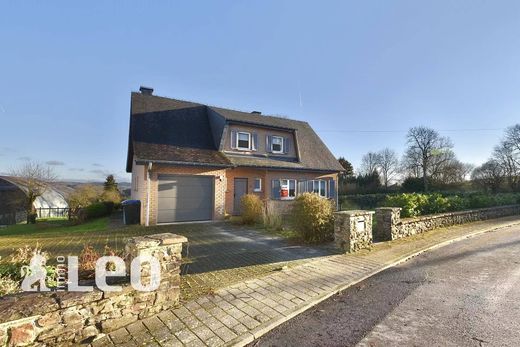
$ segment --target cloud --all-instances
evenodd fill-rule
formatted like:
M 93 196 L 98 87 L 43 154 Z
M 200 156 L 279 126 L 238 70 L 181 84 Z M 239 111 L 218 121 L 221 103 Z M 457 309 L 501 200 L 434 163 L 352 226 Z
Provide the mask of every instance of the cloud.
M 82 168 L 81 168 L 69 168 L 69 171 L 73 171 L 82 172 L 86 170 Z
M 65 165 L 65 163 L 61 161 L 53 160 L 49 160 L 51 161 L 47 161 L 46 164 L 52 166 L 61 166 Z
M 98 163 L 93 163 L 92 166 L 98 167 L 102 167 L 104 166 Z
M 19 157 L 18 160 L 26 161 L 30 161 L 31 159 L 30 157 L 26 156 L 21 156 L 23 157 Z
M 96 170 L 91 170 L 88 172 L 102 175 L 104 175 L 106 174 L 105 171 L 98 169 Z

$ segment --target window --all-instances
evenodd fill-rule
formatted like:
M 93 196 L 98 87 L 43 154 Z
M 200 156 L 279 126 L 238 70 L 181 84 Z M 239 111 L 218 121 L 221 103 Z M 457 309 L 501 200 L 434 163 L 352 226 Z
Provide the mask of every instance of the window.
M 237 137 L 237 142 L 236 147 L 239 149 L 246 150 L 250 150 L 251 148 L 250 143 L 251 145 L 251 134 L 247 132 L 238 132 Z
M 312 188 L 312 192 L 322 197 L 326 197 L 327 196 L 326 185 L 326 181 L 324 180 L 311 180 L 313 181 L 309 181 L 311 186 L 308 188 Z
M 283 137 L 277 136 L 272 136 L 271 145 L 271 152 L 274 153 L 282 153 L 283 151 Z
M 296 180 L 294 179 L 281 179 L 280 182 L 280 199 L 285 200 L 291 200 L 295 198 L 296 196 Z
M 254 186 L 253 191 L 256 192 L 261 192 L 262 190 L 262 179 L 260 178 L 255 178 L 254 181 Z

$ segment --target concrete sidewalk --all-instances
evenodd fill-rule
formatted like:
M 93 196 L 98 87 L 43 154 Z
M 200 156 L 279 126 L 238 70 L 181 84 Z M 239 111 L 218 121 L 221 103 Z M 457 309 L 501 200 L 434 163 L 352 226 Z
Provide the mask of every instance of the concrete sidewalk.
M 196 300 L 185 303 L 180 307 L 134 323 L 93 342 L 92 346 L 110 346 L 114 345 L 137 346 L 242 346 L 250 342 L 282 323 L 340 291 L 373 275 L 427 250 L 482 233 L 514 225 L 520 224 L 520 216 L 515 216 L 435 230 L 405 239 L 389 242 L 375 244 L 372 249 L 355 254 L 326 256 L 291 268 L 280 270 L 261 278 L 251 280 L 217 291 L 212 295 L 201 297 Z

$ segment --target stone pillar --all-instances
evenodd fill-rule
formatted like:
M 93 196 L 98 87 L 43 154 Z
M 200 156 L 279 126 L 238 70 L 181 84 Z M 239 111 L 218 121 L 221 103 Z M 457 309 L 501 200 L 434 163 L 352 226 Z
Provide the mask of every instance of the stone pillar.
M 161 267 L 161 275 L 160 286 L 156 291 L 148 292 L 139 292 L 135 293 L 137 301 L 148 302 L 152 301 L 154 306 L 146 305 L 139 317 L 140 319 L 161 311 L 178 305 L 180 297 L 180 273 L 182 244 L 188 241 L 186 237 L 169 233 L 158 234 L 131 238 L 126 245 L 126 251 L 128 255 L 126 262 L 127 271 L 130 271 L 130 262 L 136 257 L 142 255 L 147 255 L 152 256 L 158 259 Z M 143 264 L 141 271 L 141 278 L 144 285 L 148 284 L 150 280 L 150 268 L 149 264 Z
M 355 252 L 361 249 L 370 247 L 372 243 L 372 219 L 374 212 L 370 211 L 356 210 L 354 211 L 345 211 L 335 212 L 334 236 L 336 245 L 345 252 Z
M 377 241 L 389 241 L 398 238 L 398 225 L 400 222 L 400 218 L 401 208 L 389 207 L 382 208 L 377 208 L 375 214 L 376 225 L 374 231 L 374 239 Z

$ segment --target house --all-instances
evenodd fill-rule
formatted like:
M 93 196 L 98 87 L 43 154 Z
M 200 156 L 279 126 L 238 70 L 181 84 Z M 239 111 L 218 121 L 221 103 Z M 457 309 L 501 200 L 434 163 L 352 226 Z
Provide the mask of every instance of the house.
M 297 195 L 303 192 L 314 192 L 325 198 L 337 200 L 337 175 L 343 168 L 308 123 L 281 117 L 266 116 L 258 112 L 248 113 L 153 95 L 153 89 L 141 87 L 139 92 L 132 92 L 127 164 L 126 171 L 132 173 L 131 197 L 142 201 L 141 222 L 145 224 L 214 220 L 224 219 L 225 214 L 240 214 L 240 198 L 249 192 L 270 201 L 282 211 L 286 211 Z
M 6 225 L 20 223 L 27 219 L 25 207 L 27 188 L 26 181 L 18 177 L 0 176 L 0 225 Z M 68 205 L 65 199 L 63 190 L 61 191 L 57 187 L 48 187 L 41 196 L 38 196 L 32 204 L 38 214 L 38 218 L 47 217 L 61 217 L 67 215 Z

